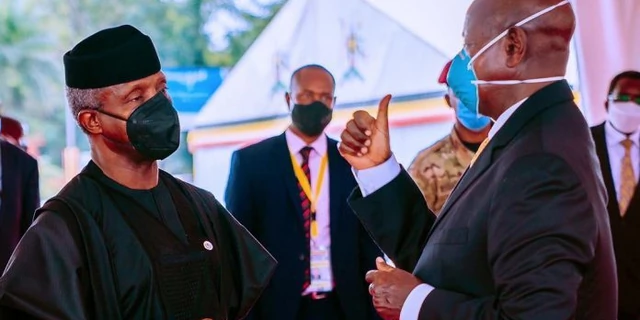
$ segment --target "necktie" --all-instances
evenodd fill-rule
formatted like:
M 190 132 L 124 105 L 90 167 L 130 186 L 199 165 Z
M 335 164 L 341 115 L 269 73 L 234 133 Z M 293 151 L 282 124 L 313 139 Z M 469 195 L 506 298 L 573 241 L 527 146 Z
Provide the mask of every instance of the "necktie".
M 303 286 L 303 292 L 310 284 L 310 243 L 311 239 L 310 234 L 310 227 L 312 215 L 310 201 L 299 182 L 298 183 L 298 187 L 301 200 L 301 205 L 303 213 L 303 222 L 305 237 L 307 251 L 305 255 L 305 261 L 306 265 L 305 272 L 305 280 Z M 310 184 L 311 186 L 311 177 L 309 165 L 309 159 L 310 153 L 314 148 L 307 146 L 302 148 L 300 152 L 302 159 L 301 168 Z
M 619 201 L 620 213 L 623 218 L 626 213 L 626 211 L 633 196 L 635 191 L 636 183 L 634 171 L 631 160 L 631 147 L 633 144 L 631 140 L 628 138 L 621 142 L 625 149 L 624 155 L 622 159 L 621 174 L 621 179 Z
M 470 167 L 472 166 L 485 148 L 488 143 L 489 143 L 490 139 L 488 138 L 486 138 L 481 144 L 476 152 L 473 157 L 470 163 Z

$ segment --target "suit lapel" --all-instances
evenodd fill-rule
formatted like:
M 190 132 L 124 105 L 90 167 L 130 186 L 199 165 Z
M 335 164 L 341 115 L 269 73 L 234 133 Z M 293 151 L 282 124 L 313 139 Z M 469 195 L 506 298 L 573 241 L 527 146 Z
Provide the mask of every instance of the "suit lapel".
M 284 132 L 278 139 L 275 147 L 273 151 L 273 158 L 276 164 L 278 175 L 282 178 L 282 182 L 284 185 L 284 190 L 288 195 L 292 205 L 293 205 L 295 217 L 299 222 L 299 228 L 303 227 L 303 216 L 300 193 L 290 157 L 290 153 Z
M 350 169 L 344 170 L 344 165 L 338 152 L 337 143 L 327 137 L 328 142 L 327 147 L 328 158 L 329 190 L 330 231 L 332 239 L 336 239 L 339 235 L 339 229 L 337 225 L 339 221 L 340 215 L 342 208 L 344 196 L 342 196 L 344 187 L 345 187 L 344 174 Z
M 453 206 L 461 197 L 464 192 L 485 172 L 489 169 L 494 162 L 495 158 L 500 154 L 500 150 L 505 148 L 511 142 L 527 123 L 540 113 L 548 108 L 561 103 L 573 100 L 573 95 L 567 82 L 563 80 L 551 84 L 537 92 L 527 99 L 511 116 L 491 140 L 484 150 L 479 156 L 473 166 L 467 169 L 455 187 L 445 203 L 432 229 L 432 232 L 443 218 L 444 219 Z
M 620 219 L 619 211 L 619 207 L 611 170 L 611 164 L 608 152 L 608 149 L 606 141 L 605 124 L 603 124 L 593 128 L 592 133 L 597 154 L 600 164 L 602 176 L 607 190 L 608 200 L 608 211 L 611 213 L 610 218 Z
M 446 201 L 431 231 L 433 231 L 439 223 L 449 211 L 452 205 L 459 199 L 466 189 L 488 169 L 492 163 L 492 152 L 493 154 L 492 142 L 490 142 L 480 156 L 476 160 L 473 166 L 468 168 L 463 174 Z
M 625 221 L 630 222 L 635 225 L 640 226 L 640 182 L 636 187 L 634 194 L 630 202 L 626 213 L 624 219 Z M 616 203 L 617 205 L 617 200 Z

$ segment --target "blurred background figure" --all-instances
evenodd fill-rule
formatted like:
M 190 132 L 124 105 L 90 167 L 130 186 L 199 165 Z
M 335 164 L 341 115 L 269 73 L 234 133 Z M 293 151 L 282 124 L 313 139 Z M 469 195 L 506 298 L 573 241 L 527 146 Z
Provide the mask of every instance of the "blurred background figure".
M 409 173 L 421 190 L 430 209 L 437 215 L 454 187 L 468 166 L 483 140 L 486 138 L 491 127 L 491 121 L 489 117 L 476 115 L 459 100 L 447 84 L 447 77 L 451 64 L 451 60 L 445 66 L 438 80 L 439 83 L 447 85 L 447 92 L 444 96 L 447 105 L 454 110 L 456 117 L 451 133 L 419 153 L 409 167 Z
M 591 129 L 602 171 L 602 175 L 608 192 L 608 210 L 617 264 L 619 313 L 618 320 L 635 320 L 640 319 L 640 251 L 640 186 L 638 183 L 640 170 L 640 71 L 626 71 L 615 76 L 611 82 L 605 104 L 609 116 L 605 122 Z
M 24 132 L 22 125 L 18 120 L 4 116 L 0 116 L 0 137 L 6 141 L 14 145 L 26 150 L 26 146 L 23 142 Z
M 35 210 L 40 206 L 39 187 L 39 174 L 37 161 L 18 146 L 16 142 L 21 136 L 5 135 L 6 130 L 15 135 L 16 131 L 11 121 L 5 122 L 8 118 L 2 117 L 2 138 L 0 138 L 0 270 L 4 270 L 5 265 L 18 242 L 32 222 Z M 6 122 L 11 125 L 5 127 Z M 10 143 L 10 139 L 16 140 Z

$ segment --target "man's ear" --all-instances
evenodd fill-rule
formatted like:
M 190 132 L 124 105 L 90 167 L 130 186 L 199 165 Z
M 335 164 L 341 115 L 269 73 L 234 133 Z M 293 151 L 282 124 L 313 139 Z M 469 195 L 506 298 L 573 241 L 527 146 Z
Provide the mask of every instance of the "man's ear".
M 450 108 L 452 107 L 451 103 L 451 99 L 449 94 L 447 93 L 445 93 L 444 98 L 447 104 Z
M 290 111 L 291 109 L 291 97 L 289 92 L 286 92 L 285 95 L 285 100 L 287 105 Z
M 77 120 L 80 126 L 87 132 L 91 134 L 102 134 L 102 127 L 100 122 L 97 116 L 97 112 L 93 110 L 83 110 L 78 113 Z
M 503 48 L 506 54 L 507 59 L 506 63 L 508 68 L 514 68 L 523 61 L 526 53 L 527 41 L 527 36 L 525 32 L 522 28 L 517 27 L 513 27 L 508 30 L 503 42 L 504 44 Z

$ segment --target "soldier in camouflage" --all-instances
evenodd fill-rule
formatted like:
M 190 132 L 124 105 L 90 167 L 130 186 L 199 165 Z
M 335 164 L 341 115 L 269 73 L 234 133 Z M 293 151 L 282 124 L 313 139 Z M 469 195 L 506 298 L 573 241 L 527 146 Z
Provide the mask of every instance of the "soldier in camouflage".
M 456 115 L 456 120 L 451 133 L 418 154 L 409 167 L 409 172 L 421 190 L 429 207 L 435 214 L 439 213 L 450 193 L 470 163 L 475 153 L 482 142 L 487 136 L 491 126 L 491 120 L 487 117 L 478 118 L 456 98 L 453 92 L 450 88 L 444 97 L 447 103 L 454 111 Z M 444 68 L 438 82 L 447 85 L 446 79 L 451 63 L 450 61 Z

